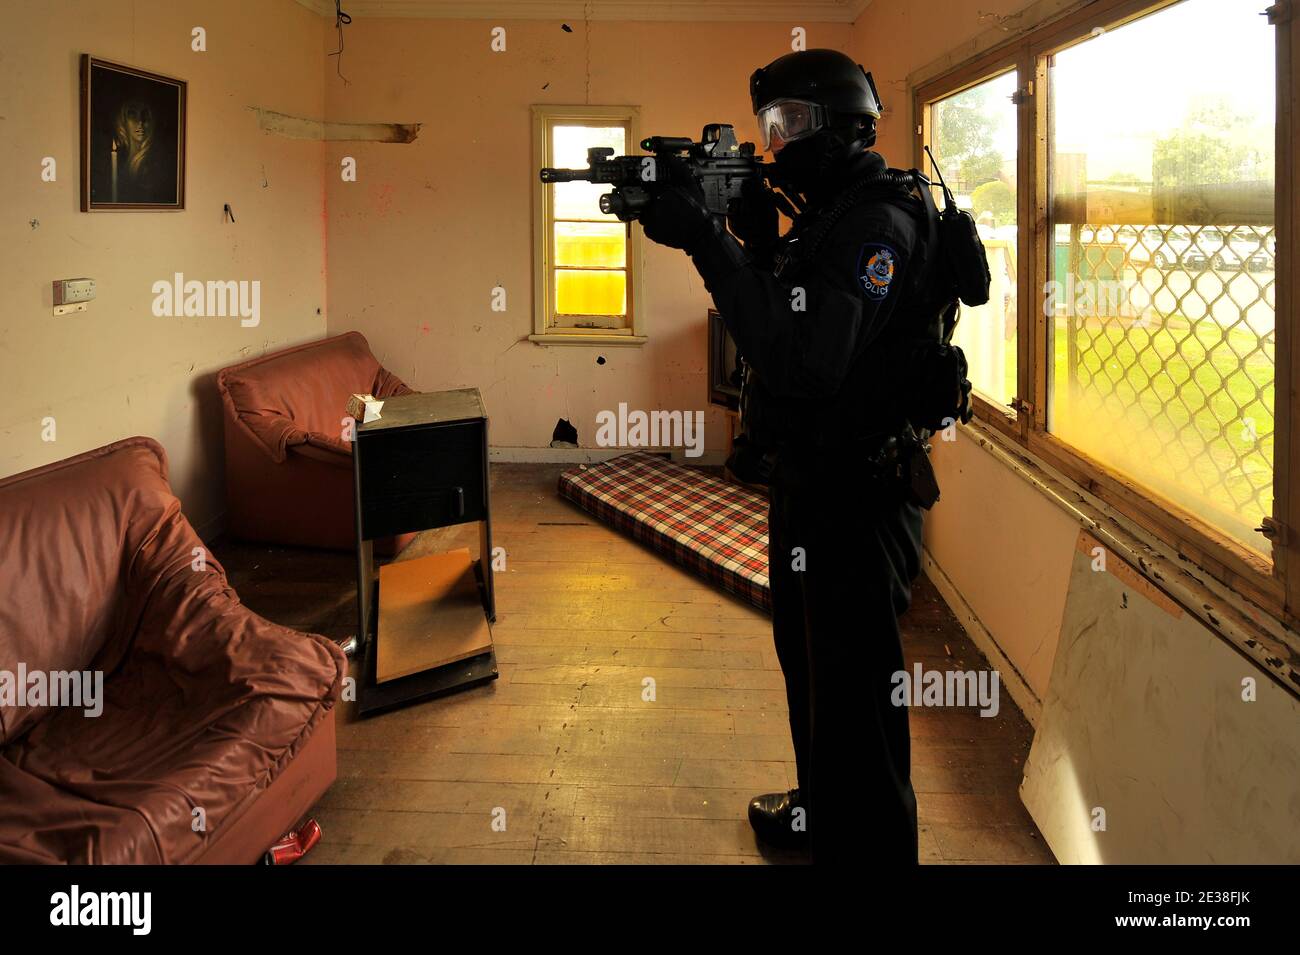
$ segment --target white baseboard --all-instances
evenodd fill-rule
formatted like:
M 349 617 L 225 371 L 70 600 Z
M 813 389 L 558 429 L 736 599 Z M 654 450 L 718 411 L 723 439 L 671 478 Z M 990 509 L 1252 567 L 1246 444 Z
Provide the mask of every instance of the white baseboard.
M 707 452 L 696 458 L 687 458 L 680 449 L 595 448 L 503 447 L 492 446 L 489 450 L 489 460 L 494 462 L 511 463 L 590 463 L 606 461 L 637 450 L 669 454 L 676 463 L 694 466 L 722 465 L 727 457 L 721 452 Z
M 1001 685 L 1005 686 L 1013 699 L 1031 725 L 1036 729 L 1041 715 L 1042 703 L 1003 651 L 938 563 L 927 549 L 923 551 L 923 569 L 949 607 L 979 650 L 984 653 L 994 668 L 999 671 Z
M 629 449 L 583 448 L 520 447 L 506 447 L 490 446 L 489 451 L 489 461 L 508 463 L 589 463 L 608 460 L 626 453 Z

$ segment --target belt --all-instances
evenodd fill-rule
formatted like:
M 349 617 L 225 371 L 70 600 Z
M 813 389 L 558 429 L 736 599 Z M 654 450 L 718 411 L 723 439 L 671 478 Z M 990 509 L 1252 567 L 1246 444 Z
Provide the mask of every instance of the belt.
M 924 442 L 909 426 L 899 434 L 873 435 L 852 441 L 839 451 L 810 448 L 761 449 L 751 446 L 741 438 L 727 465 L 742 480 L 753 483 L 808 490 L 832 486 L 841 478 L 860 486 L 864 480 L 887 490 L 906 488 L 909 482 L 908 463 L 914 454 L 928 450 Z

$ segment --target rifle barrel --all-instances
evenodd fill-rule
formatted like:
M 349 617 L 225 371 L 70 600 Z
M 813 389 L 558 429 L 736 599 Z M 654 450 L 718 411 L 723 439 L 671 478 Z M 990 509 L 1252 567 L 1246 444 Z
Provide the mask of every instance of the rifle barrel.
M 564 169 L 547 167 L 540 170 L 540 180 L 544 183 L 582 181 L 588 180 L 594 172 L 590 169 Z

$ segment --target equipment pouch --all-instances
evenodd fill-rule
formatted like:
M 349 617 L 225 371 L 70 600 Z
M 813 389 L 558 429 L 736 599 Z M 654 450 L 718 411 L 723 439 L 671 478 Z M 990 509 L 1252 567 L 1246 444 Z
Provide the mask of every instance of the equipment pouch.
M 912 383 L 908 407 L 908 417 L 916 426 L 932 432 L 940 431 L 953 421 L 969 422 L 972 413 L 971 398 L 972 385 L 967 376 L 968 368 L 963 350 L 955 345 L 929 341 L 915 343 L 911 352 L 908 377 Z
M 991 272 L 983 245 L 973 216 L 957 207 L 953 195 L 940 176 L 939 181 L 945 200 L 945 207 L 941 214 L 937 209 L 929 181 L 916 170 L 912 170 L 913 178 L 924 184 L 919 189 L 929 223 L 929 238 L 936 240 L 939 247 L 939 264 L 960 300 L 968 306 L 977 307 L 987 303 L 990 296 Z
M 940 236 L 940 246 L 959 299 L 968 306 L 977 307 L 986 304 L 990 296 L 991 274 L 984 247 L 974 220 L 968 212 L 949 207 L 940 216 L 939 226 Z
M 938 501 L 940 494 L 936 476 L 929 458 L 927 446 L 922 445 L 913 449 L 909 457 L 907 468 L 908 479 L 908 495 L 911 502 L 924 509 L 928 510 Z

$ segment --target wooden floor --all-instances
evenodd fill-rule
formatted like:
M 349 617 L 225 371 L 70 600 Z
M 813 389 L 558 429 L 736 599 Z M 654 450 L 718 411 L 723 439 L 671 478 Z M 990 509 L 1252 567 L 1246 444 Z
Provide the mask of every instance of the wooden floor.
M 772 646 L 769 619 L 591 519 L 556 495 L 557 465 L 494 465 L 491 472 L 494 543 L 507 551 L 507 571 L 497 573 L 498 620 L 493 631 L 501 678 L 490 685 L 358 721 L 343 703 L 339 728 L 339 777 L 314 812 L 326 835 L 306 861 L 316 863 L 748 863 L 804 861 L 757 846 L 744 812 L 755 793 L 786 789 L 796 783 L 783 684 Z M 911 715 L 914 786 L 918 795 L 922 862 L 1050 863 L 1054 860 L 1016 794 L 1033 731 L 1005 692 L 997 718 L 980 718 L 974 709 L 915 709 Z M 354 556 L 219 542 L 213 548 L 247 606 L 281 624 L 338 638 L 355 632 Z M 903 625 L 908 663 L 976 670 L 988 665 L 924 577 Z M 473 526 L 422 534 L 403 558 L 459 546 L 477 547 Z M 656 680 L 657 701 L 642 702 L 642 680 Z

